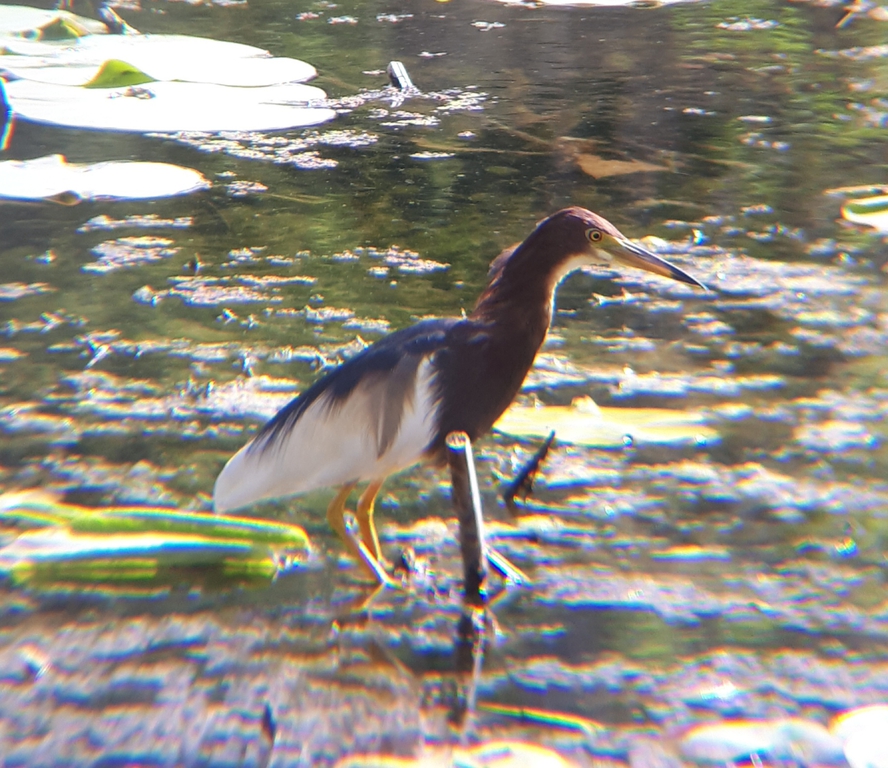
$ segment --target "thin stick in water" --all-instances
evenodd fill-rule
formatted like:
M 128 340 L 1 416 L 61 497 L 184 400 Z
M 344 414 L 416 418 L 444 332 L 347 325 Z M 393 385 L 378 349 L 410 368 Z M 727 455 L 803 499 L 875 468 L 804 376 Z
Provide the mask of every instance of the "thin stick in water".
M 486 548 L 484 540 L 480 498 L 471 445 L 468 435 L 462 432 L 449 433 L 446 439 L 449 466 L 451 471 L 453 500 L 459 522 L 461 551 L 463 560 L 465 598 L 467 602 L 477 605 L 483 604 L 485 600 L 483 589 L 488 569 Z

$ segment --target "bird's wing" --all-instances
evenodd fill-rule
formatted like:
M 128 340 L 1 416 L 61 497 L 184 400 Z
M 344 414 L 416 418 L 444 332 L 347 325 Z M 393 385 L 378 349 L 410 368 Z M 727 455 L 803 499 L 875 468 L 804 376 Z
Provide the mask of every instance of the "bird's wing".
M 391 333 L 346 361 L 297 396 L 265 424 L 250 446 L 251 450 L 266 451 L 291 430 L 298 420 L 313 403 L 323 396 L 331 409 L 342 403 L 362 384 L 376 388 L 382 376 L 392 382 L 392 386 L 386 386 L 391 401 L 408 396 L 406 378 L 415 372 L 420 361 L 445 345 L 449 330 L 460 321 L 454 318 L 425 320 L 407 328 Z M 387 411 L 400 404 L 402 400 L 386 403 Z M 385 420 L 392 422 L 390 414 Z
M 215 482 L 214 502 L 217 512 L 235 509 L 264 499 L 275 498 L 360 480 L 380 479 L 421 459 L 437 428 L 437 405 L 440 397 L 431 357 L 446 345 L 449 333 L 458 320 L 428 320 L 383 338 L 323 377 L 278 412 L 262 429 L 256 438 L 231 458 Z

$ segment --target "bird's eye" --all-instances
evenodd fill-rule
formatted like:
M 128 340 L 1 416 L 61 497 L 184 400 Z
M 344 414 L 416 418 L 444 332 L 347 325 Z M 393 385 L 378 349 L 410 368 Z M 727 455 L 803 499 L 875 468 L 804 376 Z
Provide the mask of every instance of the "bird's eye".
M 602 238 L 602 234 L 600 230 L 593 228 L 589 228 L 586 232 L 587 239 L 593 242 L 599 242 Z

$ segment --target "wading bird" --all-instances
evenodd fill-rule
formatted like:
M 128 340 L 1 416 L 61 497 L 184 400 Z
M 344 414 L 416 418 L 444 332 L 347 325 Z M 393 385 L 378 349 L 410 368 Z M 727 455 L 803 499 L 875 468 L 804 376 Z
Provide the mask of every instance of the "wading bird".
M 445 436 L 454 431 L 463 431 L 474 441 L 486 433 L 514 399 L 543 342 L 552 319 L 555 289 L 565 276 L 586 265 L 621 263 L 705 289 L 700 281 L 626 238 L 609 221 L 583 208 L 571 206 L 542 221 L 522 243 L 501 253 L 491 264 L 488 284 L 468 317 L 425 320 L 384 337 L 321 378 L 284 407 L 226 464 L 215 484 L 214 505 L 217 512 L 231 511 L 262 500 L 292 495 L 330 486 L 340 489 L 326 511 L 329 523 L 359 560 L 366 563 L 356 540 L 347 534 L 344 516 L 347 498 L 358 483 L 369 483 L 357 502 L 355 515 L 362 543 L 373 557 L 380 560 L 380 548 L 373 518 L 374 502 L 386 476 L 420 462 L 446 463 Z

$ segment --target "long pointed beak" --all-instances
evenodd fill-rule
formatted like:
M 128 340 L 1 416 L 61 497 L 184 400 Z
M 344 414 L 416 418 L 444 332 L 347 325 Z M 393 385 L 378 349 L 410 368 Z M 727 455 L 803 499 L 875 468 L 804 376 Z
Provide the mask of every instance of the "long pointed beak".
M 616 246 L 610 251 L 614 258 L 629 266 L 651 272 L 674 280 L 692 285 L 708 290 L 702 283 L 678 267 L 663 259 L 639 245 L 625 238 L 612 238 Z

